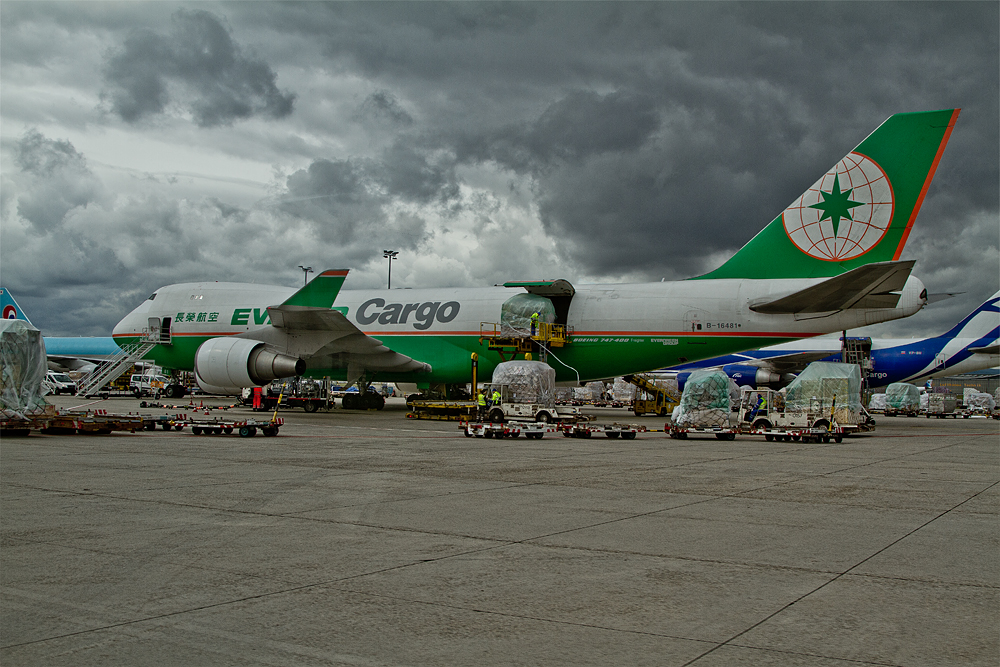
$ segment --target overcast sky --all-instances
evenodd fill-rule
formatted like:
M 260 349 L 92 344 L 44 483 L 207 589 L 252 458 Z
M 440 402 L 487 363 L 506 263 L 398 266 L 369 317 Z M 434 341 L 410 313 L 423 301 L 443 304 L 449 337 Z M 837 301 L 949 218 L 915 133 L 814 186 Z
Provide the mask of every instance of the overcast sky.
M 965 292 L 911 318 L 865 330 L 877 336 L 940 334 L 1000 287 L 1000 226 L 998 2 L 522 3 L 4 2 L 0 6 L 0 278 L 45 335 L 108 335 L 119 319 L 161 285 L 202 279 L 302 285 L 302 266 L 352 269 L 345 289 L 385 286 L 384 248 L 400 251 L 391 271 L 394 287 L 481 286 L 517 279 L 561 277 L 579 283 L 684 279 L 719 266 L 892 113 L 962 107 L 962 112 L 903 255 L 931 292 Z

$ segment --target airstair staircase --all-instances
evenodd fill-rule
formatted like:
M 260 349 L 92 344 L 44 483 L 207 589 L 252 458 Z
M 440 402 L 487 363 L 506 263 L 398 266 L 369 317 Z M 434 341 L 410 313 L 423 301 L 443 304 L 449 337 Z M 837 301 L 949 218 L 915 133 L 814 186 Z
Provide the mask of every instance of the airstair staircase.
M 81 381 L 78 391 L 79 396 L 92 396 L 110 382 L 116 380 L 153 348 L 160 340 L 143 339 L 135 343 L 123 345 L 118 353 L 101 364 Z

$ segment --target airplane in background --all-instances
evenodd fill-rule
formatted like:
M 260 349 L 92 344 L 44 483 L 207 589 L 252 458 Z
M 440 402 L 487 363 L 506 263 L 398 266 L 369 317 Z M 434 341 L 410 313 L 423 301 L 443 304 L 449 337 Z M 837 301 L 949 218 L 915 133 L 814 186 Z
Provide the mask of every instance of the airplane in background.
M 920 339 L 871 339 L 871 355 L 872 367 L 868 386 L 875 388 L 899 382 L 921 383 L 931 379 L 976 371 L 1000 366 L 1000 290 L 950 330 L 938 336 Z M 700 369 L 722 369 L 740 386 L 776 385 L 784 383 L 813 361 L 841 361 L 842 338 L 814 338 L 807 341 L 797 341 L 676 366 L 665 370 L 661 375 L 675 377 L 681 387 L 692 371 Z
M 326 270 L 302 288 L 215 282 L 177 284 L 160 288 L 116 325 L 112 334 L 118 345 L 149 344 L 143 358 L 169 370 L 193 370 L 203 391 L 227 395 L 289 375 L 326 376 L 365 387 L 370 380 L 413 383 L 445 395 L 468 384 L 474 357 L 483 378 L 508 357 L 490 346 L 494 322 L 504 323 L 526 305 L 541 312 L 545 331 L 564 331 L 561 347 L 545 334 L 534 338 L 537 352 L 555 369 L 558 383 L 578 383 L 664 367 L 909 316 L 927 304 L 926 289 L 910 272 L 915 262 L 898 260 L 957 118 L 959 109 L 893 115 L 810 187 L 720 268 L 697 278 L 669 283 L 574 285 L 565 280 L 516 281 L 493 287 L 340 291 L 348 271 Z
M 120 353 L 121 349 L 111 337 L 49 337 L 43 336 L 49 369 L 53 371 L 90 373 L 100 363 Z M 8 289 L 0 287 L 0 308 L 4 319 L 20 319 L 32 324 L 16 302 Z

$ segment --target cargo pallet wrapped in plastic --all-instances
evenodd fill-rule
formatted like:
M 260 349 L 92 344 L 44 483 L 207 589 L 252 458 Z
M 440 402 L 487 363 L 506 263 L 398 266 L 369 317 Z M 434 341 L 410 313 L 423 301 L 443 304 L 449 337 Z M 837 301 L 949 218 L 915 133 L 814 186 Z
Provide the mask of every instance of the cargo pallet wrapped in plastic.
M 40 331 L 25 321 L 4 319 L 0 321 L 0 415 L 6 419 L 23 419 L 44 413 L 49 404 L 44 399 L 42 393 L 42 383 L 45 378 L 47 369 L 46 351 Z
M 627 382 L 621 377 L 615 377 L 611 393 L 612 399 L 617 402 L 631 402 L 635 397 L 637 387 L 631 383 Z
M 686 381 L 679 405 L 673 414 L 672 423 L 679 428 L 729 428 L 732 405 L 739 401 L 740 390 L 733 380 L 721 370 L 700 370 L 692 373 Z
M 871 412 L 884 412 L 887 406 L 887 397 L 885 393 L 873 394 L 869 402 L 868 410 Z
M 492 375 L 492 384 L 497 385 L 506 385 L 504 400 L 511 403 L 534 404 L 550 408 L 555 406 L 555 370 L 545 362 L 525 360 L 516 360 L 498 364 Z
M 785 412 L 823 412 L 828 414 L 834 407 L 833 420 L 843 424 L 857 424 L 861 422 L 861 412 L 862 408 L 860 395 L 861 381 L 860 369 L 857 365 L 832 362 L 813 362 L 787 386 Z
M 891 383 L 886 389 L 886 409 L 897 411 L 901 411 L 916 412 L 920 406 L 920 393 L 919 388 L 912 384 L 906 383 Z
M 555 309 L 551 300 L 545 297 L 523 292 L 510 298 L 501 305 L 501 333 L 505 336 L 530 335 L 531 329 L 531 317 L 535 312 L 539 313 L 538 322 L 554 323 L 556 319 Z
M 964 405 L 966 409 L 978 413 L 987 413 L 992 411 L 995 407 L 996 403 L 992 395 L 984 392 L 973 391 L 965 395 Z

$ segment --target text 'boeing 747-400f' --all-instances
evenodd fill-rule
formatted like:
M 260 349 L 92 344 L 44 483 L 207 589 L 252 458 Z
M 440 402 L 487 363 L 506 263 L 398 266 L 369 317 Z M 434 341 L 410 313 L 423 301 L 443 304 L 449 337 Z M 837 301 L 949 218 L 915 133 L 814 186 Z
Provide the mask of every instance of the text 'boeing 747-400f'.
M 564 280 L 518 281 L 495 287 L 340 291 L 348 271 L 326 270 L 303 288 L 232 283 L 187 283 L 160 288 L 115 327 L 113 337 L 120 345 L 155 340 L 144 358 L 166 369 L 193 370 L 204 391 L 227 394 L 291 375 L 325 376 L 366 386 L 367 381 L 405 382 L 440 389 L 470 382 L 470 357 L 477 353 L 479 374 L 486 378 L 496 365 L 524 348 L 504 347 L 504 326 L 528 309 L 540 313 L 532 348 L 555 369 L 558 382 L 581 382 L 639 372 L 910 316 L 928 302 L 923 284 L 910 274 L 914 262 L 898 260 L 958 116 L 958 109 L 894 115 L 827 172 L 721 267 L 695 279 L 661 283 L 573 285 Z

